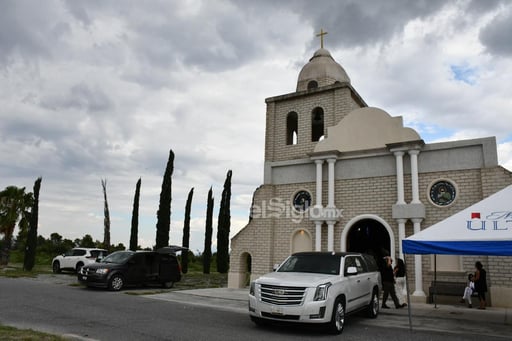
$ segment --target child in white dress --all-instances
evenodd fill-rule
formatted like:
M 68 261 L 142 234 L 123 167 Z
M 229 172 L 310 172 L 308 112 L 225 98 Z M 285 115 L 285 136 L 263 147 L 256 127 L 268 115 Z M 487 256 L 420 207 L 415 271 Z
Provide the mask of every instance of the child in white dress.
M 472 308 L 471 294 L 472 295 L 474 291 L 474 289 L 473 274 L 469 274 L 468 277 L 468 282 L 466 288 L 465 287 L 463 298 L 461 299 L 461 303 L 467 302 L 469 308 Z

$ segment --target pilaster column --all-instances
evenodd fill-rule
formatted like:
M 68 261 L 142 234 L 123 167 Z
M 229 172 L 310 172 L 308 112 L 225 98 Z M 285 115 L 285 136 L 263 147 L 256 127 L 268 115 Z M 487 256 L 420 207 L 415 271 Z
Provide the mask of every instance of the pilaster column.
M 404 256 L 402 246 L 402 240 L 405 239 L 405 224 L 407 220 L 408 219 L 397 219 L 398 226 L 398 230 L 399 248 L 399 258 L 404 259 Z
M 328 165 L 328 201 L 327 208 L 335 208 L 335 167 L 336 159 L 327 159 Z M 331 221 L 327 220 L 328 228 L 328 251 L 334 251 L 334 226 L 337 221 Z
M 334 226 L 335 222 L 331 221 L 327 221 L 328 225 L 328 251 L 330 252 L 334 251 Z
M 426 296 L 424 290 L 423 292 L 422 270 L 422 256 L 420 255 L 416 255 L 414 256 L 415 260 L 415 290 L 413 294 L 413 296 L 417 296 L 424 297 Z M 414 234 L 419 233 L 421 229 L 421 223 L 422 219 L 414 218 L 412 219 L 411 219 L 414 225 Z
M 321 246 L 322 232 L 321 234 L 322 222 L 320 221 L 315 221 L 315 228 L 316 232 L 315 237 L 315 251 L 321 251 Z
M 322 207 L 322 168 L 324 161 L 325 160 L 315 160 L 316 168 L 316 195 L 315 206 L 318 207 Z
M 323 209 L 322 200 L 322 184 L 323 180 L 322 171 L 324 160 L 315 160 L 316 168 L 316 198 L 314 208 Z M 315 220 L 315 251 L 321 251 L 322 231 L 322 226 L 323 220 Z
M 396 151 L 394 153 L 396 160 L 396 165 L 397 187 L 397 200 L 396 205 L 405 204 L 404 193 L 404 181 L 403 162 L 403 158 L 404 152 L 402 151 Z
M 328 164 L 328 203 L 327 207 L 335 207 L 335 200 L 334 196 L 335 188 L 335 178 L 334 174 L 336 159 L 329 159 L 327 160 Z
M 418 156 L 420 152 L 419 150 L 409 150 L 408 153 L 410 155 L 411 169 L 411 175 L 412 195 L 412 199 L 411 203 L 415 204 L 420 203 L 419 196 L 418 170 Z

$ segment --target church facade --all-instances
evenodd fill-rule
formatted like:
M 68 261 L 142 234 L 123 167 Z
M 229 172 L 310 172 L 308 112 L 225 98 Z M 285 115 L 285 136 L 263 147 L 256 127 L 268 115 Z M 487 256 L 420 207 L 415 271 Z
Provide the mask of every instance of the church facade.
M 228 287 L 246 287 L 250 281 L 270 271 L 292 253 L 302 251 L 350 251 L 371 253 L 378 259 L 390 254 L 394 259 L 404 257 L 401 248 L 401 240 L 479 201 L 512 183 L 512 173 L 498 165 L 496 139 L 492 137 L 450 142 L 426 144 L 415 130 L 403 126 L 402 118 L 392 116 L 383 110 L 369 107 L 353 87 L 347 74 L 326 49 L 320 48 L 300 72 L 295 92 L 266 99 L 266 121 L 264 183 L 254 193 L 250 221 L 231 241 L 230 271 L 228 278 Z M 494 305 L 512 306 L 512 260 L 506 257 L 436 256 L 437 281 L 465 282 L 467 272 L 473 272 L 475 260 L 480 260 L 488 272 L 491 297 L 500 297 L 492 301 Z M 434 256 L 406 255 L 411 293 L 419 300 L 424 300 L 434 275 Z

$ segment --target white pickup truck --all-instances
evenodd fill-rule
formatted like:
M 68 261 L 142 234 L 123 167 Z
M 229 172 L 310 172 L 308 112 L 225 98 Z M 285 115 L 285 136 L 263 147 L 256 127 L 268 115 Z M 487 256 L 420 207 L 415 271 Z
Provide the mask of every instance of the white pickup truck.
M 249 297 L 249 312 L 252 321 L 259 325 L 269 321 L 282 321 L 304 323 L 325 323 L 329 331 L 335 334 L 339 334 L 343 331 L 346 315 L 358 311 L 365 309 L 369 317 L 373 318 L 377 317 L 379 310 L 379 291 L 381 280 L 375 259 L 369 255 L 357 253 L 313 252 L 303 252 L 290 255 L 274 272 L 264 275 L 251 283 Z

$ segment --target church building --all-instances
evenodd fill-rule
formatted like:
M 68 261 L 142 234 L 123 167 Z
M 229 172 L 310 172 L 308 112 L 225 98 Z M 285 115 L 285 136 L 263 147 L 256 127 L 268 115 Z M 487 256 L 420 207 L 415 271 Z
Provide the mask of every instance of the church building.
M 379 108 L 369 107 L 353 86 L 344 68 L 334 60 L 329 51 L 321 47 L 300 71 L 295 92 L 267 98 L 265 146 L 264 182 L 254 193 L 250 221 L 231 241 L 230 271 L 227 285 L 232 288 L 246 287 L 249 282 L 270 271 L 292 253 L 302 251 L 350 251 L 371 253 L 378 259 L 390 254 L 393 259 L 403 258 L 401 240 L 487 197 L 512 183 L 512 173 L 498 164 L 496 137 L 426 144 L 415 130 L 404 126 L 402 117 L 396 117 Z M 487 271 L 491 299 L 494 306 L 512 306 L 512 259 L 506 257 L 438 255 L 436 259 L 437 281 L 465 282 L 467 273 L 474 272 L 474 262 L 480 260 Z M 417 300 L 425 302 L 434 274 L 434 255 L 406 255 L 411 295 Z

